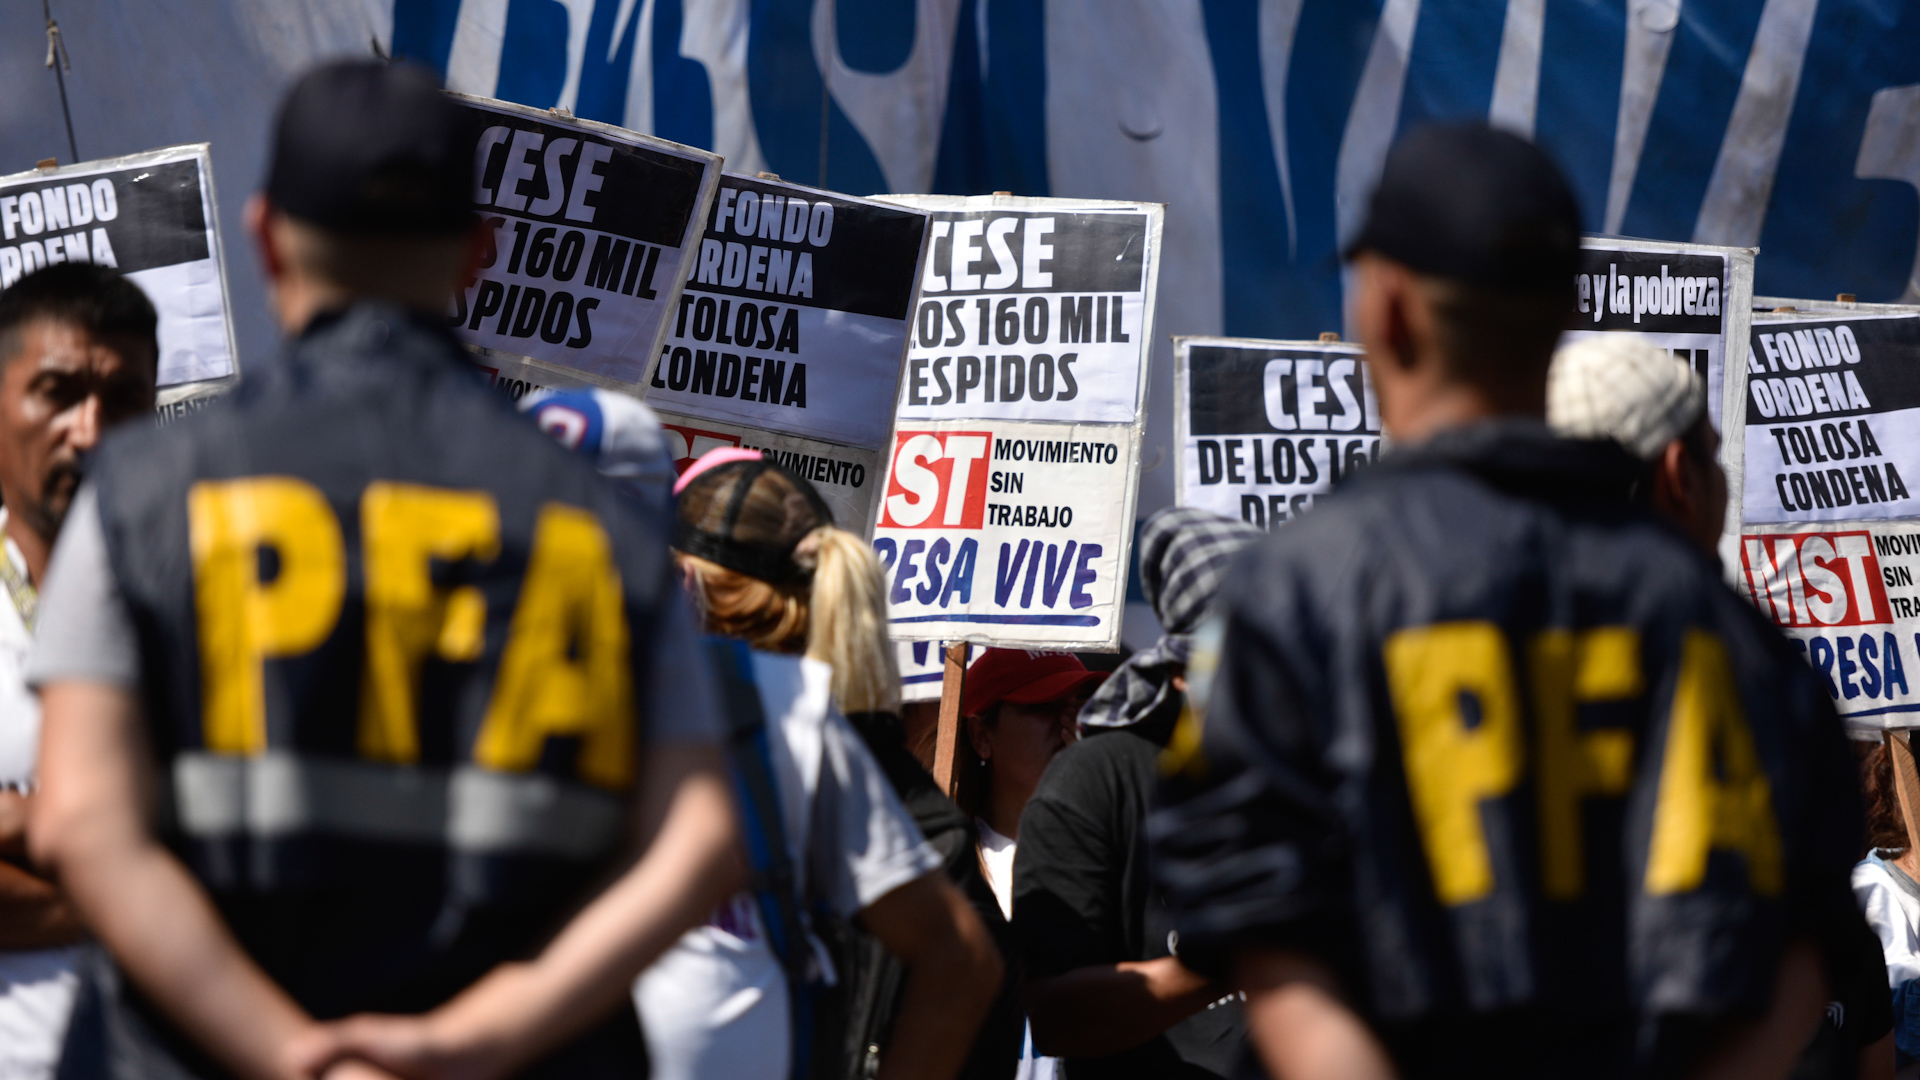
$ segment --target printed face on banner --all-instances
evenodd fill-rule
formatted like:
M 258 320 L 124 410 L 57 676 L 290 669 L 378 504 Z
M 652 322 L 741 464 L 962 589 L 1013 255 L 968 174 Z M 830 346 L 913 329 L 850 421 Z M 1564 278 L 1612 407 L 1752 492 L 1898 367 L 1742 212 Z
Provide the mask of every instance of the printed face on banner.
M 1146 328 L 1159 216 L 1158 207 L 1096 211 L 995 209 L 935 210 L 898 413 L 904 419 L 989 418 L 1128 423 L 1136 420 L 1141 369 L 1150 348 Z
M 1715 252 L 1693 253 L 1658 249 L 1632 250 L 1586 247 L 1581 250 L 1580 272 L 1576 275 L 1577 315 L 1562 341 L 1569 342 L 1598 333 L 1634 332 L 1688 364 L 1705 380 L 1710 423 L 1720 431 L 1723 387 L 1726 321 L 1723 315 L 1729 276 L 1727 256 Z
M 1747 381 L 1743 520 L 1756 522 L 1887 520 L 1920 515 L 1908 483 L 1920 470 L 1920 316 L 1756 322 L 1752 329 Z
M 63 262 L 90 262 L 116 268 L 143 289 L 158 311 L 159 387 L 222 378 L 235 374 L 207 174 L 211 162 L 205 147 L 184 147 L 145 156 L 138 166 L 98 168 L 89 163 L 52 173 L 31 172 L 0 182 L 0 288 L 9 287 L 29 272 Z
M 522 111 L 458 99 L 478 137 L 474 201 L 490 240 L 476 282 L 457 297 L 449 320 L 464 339 L 476 345 L 549 363 L 616 384 L 640 384 L 694 236 L 703 190 L 717 178 L 717 159 L 703 152 L 656 141 L 626 141 L 602 127 L 528 116 Z
M 1369 376 L 1357 346 L 1182 338 L 1176 344 L 1184 438 L 1178 502 L 1272 530 L 1302 513 L 1348 473 L 1378 459 L 1381 426 Z
M 1920 524 L 1839 525 L 1827 530 L 1752 529 L 1741 536 L 1739 572 L 1750 600 L 1796 644 L 1822 679 L 1839 713 L 1862 720 L 1878 717 L 1893 727 L 1912 723 L 1898 715 L 1920 711 L 1920 694 L 1914 693 L 1920 657 Z
M 1134 452 L 1131 426 L 961 422 L 902 422 L 891 455 L 874 547 L 888 573 L 892 634 L 902 640 L 948 639 L 1056 647 L 1106 647 L 1117 639 L 1127 569 L 1121 553 L 1132 524 L 1125 516 Z
M 758 427 L 876 449 L 885 444 L 909 330 L 909 316 L 927 220 L 922 212 L 781 183 L 726 175 L 714 202 L 696 262 L 672 318 L 669 338 L 646 388 L 649 402 L 684 414 L 734 420 Z

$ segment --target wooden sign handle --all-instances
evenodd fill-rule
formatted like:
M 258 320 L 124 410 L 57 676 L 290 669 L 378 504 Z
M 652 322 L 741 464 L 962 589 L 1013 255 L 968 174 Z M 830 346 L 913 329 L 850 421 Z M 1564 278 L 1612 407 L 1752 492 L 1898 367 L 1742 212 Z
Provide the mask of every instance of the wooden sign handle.
M 956 791 L 956 758 L 960 741 L 961 716 L 960 711 L 967 659 L 968 645 L 955 642 L 946 648 L 941 696 L 937 724 L 934 770 L 934 779 L 940 789 L 951 797 Z
M 1920 825 L 1916 822 L 1920 814 L 1920 771 L 1917 767 L 1907 732 L 1890 730 L 1882 733 L 1890 753 L 1896 792 L 1902 816 L 1907 832 L 1909 850 L 1920 842 Z

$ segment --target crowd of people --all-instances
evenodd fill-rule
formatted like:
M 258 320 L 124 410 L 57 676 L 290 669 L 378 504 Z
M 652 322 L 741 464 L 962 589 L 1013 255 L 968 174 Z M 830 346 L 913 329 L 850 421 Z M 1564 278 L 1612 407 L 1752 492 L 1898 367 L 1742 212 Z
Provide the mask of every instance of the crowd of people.
M 676 476 L 658 420 L 638 400 L 603 390 L 535 394 L 517 408 L 482 382 L 440 316 L 485 250 L 468 204 L 474 147 L 430 72 L 370 61 L 324 65 L 297 81 L 279 110 L 267 180 L 246 215 L 286 344 L 220 402 L 165 427 L 154 423 L 155 307 L 112 269 L 74 263 L 33 272 L 0 296 L 0 980 L 0 1078 L 882 1078 L 1891 1077 L 1920 1057 L 1920 899 L 1913 758 L 1900 736 L 1853 745 L 1809 666 L 1721 577 L 1716 555 L 1728 494 L 1701 378 L 1665 351 L 1626 334 L 1564 347 L 1581 220 L 1565 179 L 1528 141 L 1473 124 L 1420 128 L 1395 145 L 1351 251 L 1352 307 L 1391 451 L 1273 535 L 1187 507 L 1158 511 L 1139 530 L 1137 577 L 1164 634 L 1108 673 L 1071 654 L 988 648 L 966 671 L 952 787 L 935 782 L 929 718 L 902 705 L 882 569 L 852 522 L 839 522 L 810 482 L 749 450 L 716 450 Z

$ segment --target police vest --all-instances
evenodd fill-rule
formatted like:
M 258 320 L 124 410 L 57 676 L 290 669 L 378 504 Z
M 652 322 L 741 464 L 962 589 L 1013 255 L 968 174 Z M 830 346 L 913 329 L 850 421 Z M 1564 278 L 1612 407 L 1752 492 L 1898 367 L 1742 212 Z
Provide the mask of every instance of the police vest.
M 111 564 L 138 630 L 148 727 L 167 788 L 167 834 L 251 955 L 304 1006 L 322 1016 L 364 1009 L 411 1011 L 432 1007 L 496 964 L 534 951 L 608 871 L 620 842 L 640 751 L 635 682 L 647 678 L 645 629 L 672 586 L 663 522 L 631 503 L 482 384 L 446 332 L 395 307 L 365 303 L 318 323 L 223 402 L 173 426 L 129 431 L 107 441 L 93 470 Z
M 1182 959 L 1205 971 L 1242 941 L 1286 941 L 1343 967 L 1360 1003 L 1408 1075 L 1504 1075 L 1495 1060 L 1517 1061 L 1537 1075 L 1643 1075 L 1675 1064 L 1684 1028 L 1765 1006 L 1784 942 L 1859 922 L 1847 881 L 1861 838 L 1857 773 L 1842 728 L 1810 669 L 1684 538 L 1625 497 L 1639 466 L 1618 449 L 1555 439 L 1540 425 L 1490 423 L 1446 434 L 1381 462 L 1241 560 L 1221 585 L 1224 637 L 1196 651 L 1195 670 L 1220 664 L 1208 687 L 1201 749 L 1177 735 L 1163 807 L 1154 817 L 1154 869 L 1178 914 Z

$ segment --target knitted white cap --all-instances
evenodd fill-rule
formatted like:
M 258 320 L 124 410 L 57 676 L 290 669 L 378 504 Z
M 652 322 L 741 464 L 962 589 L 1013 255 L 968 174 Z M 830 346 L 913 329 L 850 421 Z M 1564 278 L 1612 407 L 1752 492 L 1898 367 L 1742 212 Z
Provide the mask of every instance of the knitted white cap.
M 1668 443 L 1684 434 L 1702 415 L 1707 399 L 1702 379 L 1683 361 L 1632 333 L 1612 332 L 1578 340 L 1557 350 L 1548 375 L 1547 410 L 1549 423 L 1558 433 L 1579 438 L 1613 438 L 1643 460 L 1654 460 Z

